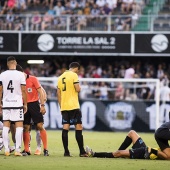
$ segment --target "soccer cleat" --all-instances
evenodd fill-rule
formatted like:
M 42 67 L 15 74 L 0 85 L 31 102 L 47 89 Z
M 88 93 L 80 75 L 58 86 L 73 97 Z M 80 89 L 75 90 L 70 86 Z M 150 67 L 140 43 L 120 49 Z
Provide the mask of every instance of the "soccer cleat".
M 22 156 L 27 156 L 31 155 L 31 153 L 24 150 L 22 152 Z
M 10 152 L 5 152 L 4 155 L 6 156 L 10 156 Z
M 85 149 L 87 154 L 88 154 L 89 157 L 93 157 L 93 153 L 92 149 L 87 146 L 86 145 L 86 149 Z
M 89 157 L 87 153 L 83 153 L 78 156 L 82 157 Z
M 72 157 L 74 156 L 69 153 L 64 153 L 64 157 Z
M 36 150 L 34 154 L 35 155 L 41 155 L 41 150 L 37 149 Z
M 44 149 L 44 156 L 49 156 L 48 150 Z
M 13 154 L 16 156 L 23 156 L 21 152 L 17 152 L 17 151 Z

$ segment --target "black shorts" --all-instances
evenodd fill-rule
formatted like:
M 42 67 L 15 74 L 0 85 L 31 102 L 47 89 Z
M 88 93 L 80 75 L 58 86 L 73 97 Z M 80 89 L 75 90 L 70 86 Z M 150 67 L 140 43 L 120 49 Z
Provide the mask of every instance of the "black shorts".
M 155 141 L 156 139 L 158 146 L 159 144 L 160 149 L 163 150 L 170 147 L 168 141 L 169 139 L 170 141 L 170 130 L 167 128 L 158 128 L 155 133 Z
M 35 102 L 31 102 L 27 104 L 28 110 L 24 115 L 24 120 L 23 124 L 26 125 L 30 125 L 32 121 L 36 124 L 42 122 L 43 124 L 44 120 L 42 113 L 40 111 L 40 106 L 38 101 Z
M 62 112 L 62 124 L 70 124 L 71 125 L 82 124 L 82 114 L 80 110 L 81 109 L 73 109 L 75 110 L 63 111 Z
M 147 147 L 140 147 L 142 148 L 130 149 L 129 151 L 130 155 L 130 159 L 146 159 L 145 156 L 145 154 Z
M 142 147 L 146 147 L 146 145 L 142 138 L 138 138 L 138 139 L 132 147 L 132 149 L 141 148 Z

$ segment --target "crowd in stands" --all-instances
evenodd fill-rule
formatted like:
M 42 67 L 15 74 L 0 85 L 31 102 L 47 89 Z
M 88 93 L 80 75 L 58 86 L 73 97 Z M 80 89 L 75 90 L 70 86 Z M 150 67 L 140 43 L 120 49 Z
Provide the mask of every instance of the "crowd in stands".
M 107 23 L 108 15 L 112 16 L 111 19 L 112 30 L 118 30 L 116 31 L 126 30 L 130 30 L 131 26 L 135 25 L 144 7 L 148 0 L 0 0 L 0 30 L 26 30 L 24 29 L 33 30 L 66 30 L 67 18 L 69 15 L 70 30 L 86 30 L 87 27 L 98 28 L 101 24 L 102 30 L 107 30 Z M 29 21 L 26 20 L 27 16 Z

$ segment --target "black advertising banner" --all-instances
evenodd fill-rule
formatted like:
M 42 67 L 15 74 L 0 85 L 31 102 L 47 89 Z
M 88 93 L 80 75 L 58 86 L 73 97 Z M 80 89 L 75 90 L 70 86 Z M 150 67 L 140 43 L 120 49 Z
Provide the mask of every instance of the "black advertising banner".
M 39 52 L 44 53 L 42 52 L 55 53 L 74 53 L 106 53 L 129 53 L 130 55 L 131 49 L 131 34 L 91 34 L 83 33 L 85 34 L 77 33 L 63 33 L 49 34 L 45 33 L 43 34 L 23 33 L 22 36 L 22 46 L 21 51 L 24 52 Z
M 152 53 L 157 54 L 155 53 L 159 54 L 164 53 L 162 54 L 170 53 L 170 43 L 169 45 L 170 38 L 170 34 L 135 34 L 135 53 Z
M 19 34 L 17 33 L 0 33 L 0 52 L 17 52 L 19 51 L 18 46 L 19 38 Z
M 156 106 L 155 102 L 146 101 L 148 102 L 140 101 L 111 101 L 91 100 L 80 100 L 80 106 L 82 114 L 82 120 L 84 129 L 88 130 L 103 131 L 128 131 L 132 129 L 141 132 L 152 132 L 156 130 Z M 46 104 L 46 113 L 44 116 L 44 126 L 48 129 L 62 129 L 61 115 L 59 106 L 57 101 L 49 99 Z M 170 103 L 160 103 L 159 121 L 160 125 L 166 121 L 169 121 L 169 117 Z

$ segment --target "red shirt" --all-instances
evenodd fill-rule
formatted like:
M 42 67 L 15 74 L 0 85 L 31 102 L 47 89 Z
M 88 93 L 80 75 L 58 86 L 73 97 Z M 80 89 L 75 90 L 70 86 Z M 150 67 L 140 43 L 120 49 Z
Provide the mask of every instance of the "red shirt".
M 29 75 L 27 75 L 26 83 L 27 95 L 27 100 L 28 104 L 30 102 L 34 102 L 39 100 L 39 95 L 37 89 L 41 87 L 41 86 L 38 80 L 35 76 Z

